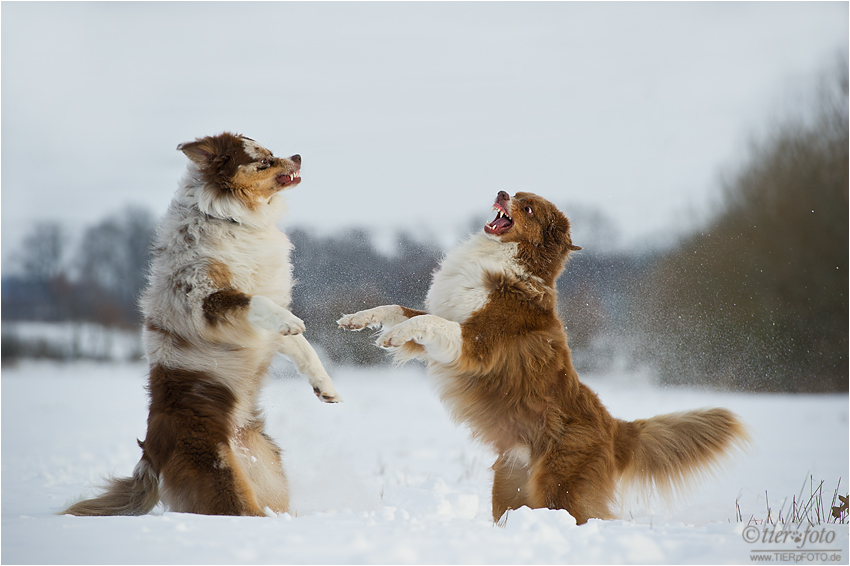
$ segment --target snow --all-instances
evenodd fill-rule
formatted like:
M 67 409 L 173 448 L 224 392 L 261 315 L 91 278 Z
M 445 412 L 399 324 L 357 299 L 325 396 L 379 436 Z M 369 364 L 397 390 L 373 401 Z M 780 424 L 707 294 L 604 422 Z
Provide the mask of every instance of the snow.
M 291 376 L 287 365 L 279 364 L 262 397 L 270 434 L 282 446 L 292 494 L 291 514 L 262 518 L 197 516 L 157 510 L 143 517 L 80 518 L 54 515 L 108 474 L 129 475 L 140 454 L 134 439 L 144 437 L 146 420 L 145 367 L 142 363 L 69 363 L 25 362 L 2 371 L 2 563 L 379 563 L 749 563 L 755 546 L 741 537 L 747 522 L 767 517 L 766 491 L 773 518 L 792 495 L 810 496 L 809 478 L 823 482 L 827 507 L 840 477 L 842 495 L 848 482 L 848 397 L 844 395 L 737 394 L 653 387 L 643 376 L 626 374 L 585 379 L 616 417 L 634 419 L 670 411 L 722 405 L 738 413 L 753 429 L 754 447 L 736 456 L 714 477 L 709 477 L 670 506 L 629 496 L 619 519 L 578 525 L 566 511 L 519 509 L 495 527 L 490 518 L 491 451 L 470 441 L 466 430 L 451 423 L 436 397 L 422 367 L 356 369 L 336 368 L 331 374 L 345 402 L 334 406 L 317 402 L 306 380 Z M 837 534 L 831 544 L 806 547 L 839 550 L 839 562 L 848 563 L 848 525 L 827 525 Z M 819 562 L 836 561 L 833 552 L 812 554 Z M 745 521 L 736 523 L 736 500 Z

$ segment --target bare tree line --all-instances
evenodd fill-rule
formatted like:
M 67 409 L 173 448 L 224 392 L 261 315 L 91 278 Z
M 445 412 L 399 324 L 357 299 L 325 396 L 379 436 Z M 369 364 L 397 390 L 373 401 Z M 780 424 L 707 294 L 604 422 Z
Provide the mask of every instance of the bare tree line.
M 68 235 L 60 222 L 38 222 L 24 238 L 19 252 L 15 258 L 20 266 L 20 275 L 3 279 L 3 320 L 75 321 L 95 322 L 106 326 L 133 327 L 140 322 L 136 301 L 146 282 L 146 271 L 156 221 L 149 211 L 136 207 L 128 207 L 123 210 L 86 229 L 76 249 L 70 249 Z
M 139 328 L 141 321 L 136 301 L 144 289 L 156 219 L 145 209 L 129 207 L 86 229 L 76 248 L 71 250 L 62 226 L 56 222 L 39 222 L 25 238 L 17 257 L 21 274 L 3 279 L 3 321 L 89 322 L 117 329 Z M 341 314 L 380 304 L 400 304 L 422 309 L 432 275 L 444 251 L 433 243 L 422 242 L 403 232 L 397 233 L 391 253 L 379 252 L 368 230 L 354 230 L 324 237 L 297 228 L 287 231 L 294 245 L 292 259 L 296 282 L 291 309 L 307 323 L 308 336 L 334 364 L 386 364 L 386 356 L 374 346 L 371 333 L 341 335 L 335 323 Z M 573 216 L 578 223 L 596 226 L 582 238 L 590 249 L 574 257 L 565 276 L 561 278 L 562 316 L 568 323 L 571 340 L 585 355 L 579 357 L 585 370 L 603 370 L 611 364 L 596 347 L 598 337 L 613 330 L 623 320 L 615 295 L 623 291 L 618 282 L 647 261 L 617 254 L 592 252 L 593 248 L 611 249 L 613 226 L 599 211 L 583 208 Z M 4 358 L 16 352 L 8 336 Z
M 763 139 L 753 143 L 748 161 L 724 181 L 724 205 L 703 229 L 683 239 L 675 249 L 660 258 L 645 280 L 635 323 L 643 326 L 646 342 L 653 345 L 654 363 L 665 382 L 682 383 L 699 374 L 702 382 L 724 387 L 794 391 L 848 391 L 848 62 L 843 57 L 823 82 L 814 108 L 806 115 L 788 117 Z
M 558 283 L 560 309 L 580 371 L 610 370 L 620 356 L 652 368 L 666 383 L 692 383 L 747 390 L 802 391 L 848 391 L 848 72 L 845 58 L 824 81 L 817 103 L 806 119 L 792 117 L 781 123 L 772 134 L 754 144 L 745 165 L 725 178 L 723 206 L 705 225 L 667 250 L 642 253 L 615 251 L 616 229 L 600 211 L 563 206 L 575 227 L 594 226 Z M 18 259 L 22 275 L 3 278 L 2 320 L 89 321 L 112 327 L 137 327 L 140 323 L 136 300 L 143 289 L 155 219 L 145 210 L 130 207 L 87 229 L 76 249 L 71 249 L 59 223 L 39 223 L 25 239 Z M 433 270 L 444 252 L 438 247 L 399 232 L 392 254 L 379 253 L 368 231 L 352 231 L 324 237 L 296 228 L 288 232 L 294 244 L 293 263 L 297 279 L 291 310 L 306 321 L 309 338 L 336 364 L 375 364 L 387 361 L 369 333 L 340 335 L 334 323 L 341 313 L 394 302 L 415 308 L 423 305 Z

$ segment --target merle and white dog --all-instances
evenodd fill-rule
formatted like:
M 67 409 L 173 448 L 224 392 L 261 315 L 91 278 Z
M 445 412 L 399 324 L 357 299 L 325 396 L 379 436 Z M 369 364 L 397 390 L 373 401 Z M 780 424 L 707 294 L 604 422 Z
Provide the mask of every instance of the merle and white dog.
M 293 283 L 289 240 L 275 225 L 283 207 L 282 191 L 300 183 L 301 156 L 278 157 L 248 137 L 224 133 L 178 146 L 191 162 L 158 232 L 148 287 L 140 303 L 145 318 L 144 337 L 149 369 L 150 410 L 141 459 L 130 478 L 111 479 L 104 494 L 72 505 L 65 513 L 80 515 L 135 515 L 147 513 L 161 500 L 169 510 L 204 514 L 255 515 L 288 511 L 288 488 L 277 445 L 264 433 L 264 420 L 258 407 L 258 397 L 273 355 L 278 352 L 290 357 L 324 403 L 341 400 L 315 352 L 304 337 L 305 323 L 288 310 Z

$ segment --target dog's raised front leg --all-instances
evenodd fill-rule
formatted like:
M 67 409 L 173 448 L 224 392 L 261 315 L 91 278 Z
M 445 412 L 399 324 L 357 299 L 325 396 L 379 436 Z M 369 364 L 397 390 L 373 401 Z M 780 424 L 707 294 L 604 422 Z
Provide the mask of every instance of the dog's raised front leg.
M 255 295 L 251 297 L 247 317 L 250 322 L 261 328 L 284 335 L 294 335 L 303 333 L 306 329 L 303 321 L 288 310 L 278 305 L 271 300 L 261 295 Z
M 429 314 L 424 314 L 410 319 L 401 323 L 382 333 L 376 343 L 381 348 L 398 348 L 411 341 L 421 345 L 430 358 L 440 363 L 451 363 L 459 359 L 462 349 L 462 333 L 460 324 Z
M 423 311 L 411 309 L 397 305 L 385 305 L 351 314 L 345 315 L 337 321 L 339 327 L 348 330 L 354 330 L 358 331 L 368 327 L 389 329 L 411 318 L 427 314 Z
M 327 403 L 336 403 L 342 400 L 336 391 L 332 382 L 315 351 L 303 335 L 281 336 L 279 343 L 278 351 L 292 360 L 299 372 L 307 377 L 315 393 L 320 400 Z

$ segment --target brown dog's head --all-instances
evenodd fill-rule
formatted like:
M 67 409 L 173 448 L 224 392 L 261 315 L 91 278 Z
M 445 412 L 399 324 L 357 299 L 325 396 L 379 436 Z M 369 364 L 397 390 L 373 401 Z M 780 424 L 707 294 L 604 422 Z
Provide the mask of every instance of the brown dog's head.
M 518 261 L 532 273 L 552 284 L 560 273 L 570 252 L 583 249 L 572 244 L 570 233 L 570 223 L 564 214 L 548 201 L 532 193 L 517 192 L 512 199 L 504 190 L 498 192 L 493 208 L 497 213 L 496 218 L 484 227 L 485 232 L 492 237 L 506 243 L 514 242 L 518 244 Z
M 219 193 L 206 196 L 215 199 L 236 200 L 249 210 L 253 211 L 263 204 L 269 203 L 273 196 L 282 190 L 297 185 L 301 180 L 300 174 L 301 156 L 296 154 L 288 158 L 279 158 L 250 138 L 225 132 L 219 135 L 199 138 L 195 141 L 180 144 L 177 149 L 183 152 L 197 167 L 201 177 L 207 188 Z

